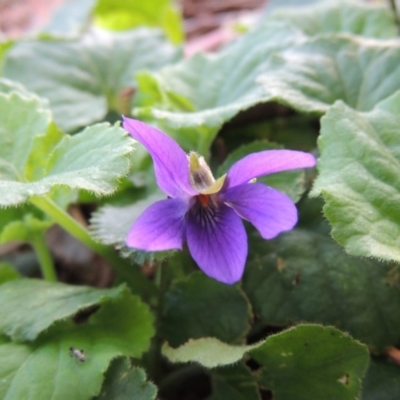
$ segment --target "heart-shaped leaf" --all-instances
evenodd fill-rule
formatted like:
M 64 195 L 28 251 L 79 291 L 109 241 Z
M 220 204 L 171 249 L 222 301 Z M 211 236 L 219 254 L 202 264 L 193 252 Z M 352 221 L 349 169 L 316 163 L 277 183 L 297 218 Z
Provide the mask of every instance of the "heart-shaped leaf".
M 311 195 L 322 195 L 325 201 L 324 212 L 333 227 L 332 235 L 351 254 L 400 261 L 400 183 L 398 178 L 400 173 L 400 91 L 378 105 L 369 113 L 360 113 L 340 102 L 334 105 L 322 119 L 319 143 L 321 154 L 318 164 L 319 173 Z
M 0 331 L 9 336 L 15 341 L 32 341 L 42 332 L 49 328 L 54 322 L 66 319 L 85 309 L 121 298 L 126 289 L 121 287 L 110 289 L 98 289 L 82 286 L 72 286 L 59 283 L 53 283 L 41 280 L 22 279 L 0 285 L 0 302 L 2 306 L 0 310 Z
M 100 195 L 109 194 L 115 191 L 118 179 L 127 174 L 129 167 L 129 156 L 133 150 L 133 140 L 127 136 L 126 132 L 117 126 L 112 127 L 105 123 L 89 127 L 82 132 L 72 137 L 61 133 L 51 121 L 51 114 L 35 97 L 28 98 L 16 91 L 9 94 L 0 94 L 0 109 L 5 117 L 0 122 L 0 188 L 1 194 L 0 205 L 5 206 L 15 205 L 25 202 L 31 197 L 51 193 L 55 187 L 65 186 L 69 189 L 84 189 Z
M 69 321 L 60 322 L 46 331 L 35 341 L 28 344 L 20 343 L 13 343 L 3 339 L 0 345 L 0 397 L 5 400 L 28 398 L 34 400 L 48 400 L 58 398 L 64 398 L 80 400 L 88 400 L 99 394 L 104 376 L 111 359 L 120 356 L 140 357 L 150 344 L 150 339 L 153 334 L 152 317 L 148 308 L 137 298 L 125 291 L 120 298 L 103 304 L 99 310 L 89 318 L 87 323 L 77 325 Z
M 212 336 L 228 343 L 240 343 L 250 327 L 249 322 L 251 315 L 249 304 L 242 292 L 237 286 L 228 286 L 207 277 L 199 272 L 195 272 L 185 279 L 175 282 L 165 295 L 163 317 L 160 331 L 171 345 L 175 347 L 185 343 L 188 339 Z
M 142 28 L 134 30 L 118 33 L 97 29 L 93 29 L 78 39 L 70 40 L 53 40 L 35 39 L 18 43 L 7 53 L 4 63 L 4 76 L 22 83 L 30 90 L 45 98 L 49 99 L 56 123 L 64 130 L 70 131 L 104 119 L 109 109 L 116 110 L 120 113 L 128 113 L 131 95 L 137 86 L 133 75 L 140 70 L 154 70 L 179 58 L 180 51 L 167 42 L 159 31 Z
M 333 1 L 324 1 L 307 7 L 295 8 L 291 7 L 278 9 L 269 17 L 274 19 L 286 21 L 291 23 L 310 36 L 319 34 L 330 33 L 344 33 L 353 34 L 376 39 L 390 39 L 398 36 L 398 32 L 393 15 L 385 5 L 377 4 L 368 4 L 355 0 L 337 0 Z
M 252 305 L 255 315 L 259 316 L 267 325 L 279 325 L 283 326 L 304 321 L 335 325 L 372 347 L 381 351 L 388 346 L 397 343 L 400 338 L 400 295 L 398 277 L 398 267 L 371 260 L 354 258 L 345 254 L 340 247 L 328 236 L 299 229 L 281 235 L 273 241 L 262 240 L 258 235 L 249 235 L 251 252 L 243 281 L 245 291 Z
M 232 364 L 238 361 L 247 353 L 260 364 L 259 381 L 263 387 L 272 391 L 277 400 L 289 400 L 295 398 L 301 400 L 309 400 L 312 392 L 314 398 L 323 398 L 329 400 L 356 400 L 361 388 L 361 379 L 366 372 L 369 360 L 368 348 L 346 334 L 332 327 L 324 327 L 310 324 L 297 326 L 281 333 L 269 336 L 266 340 L 254 345 L 242 346 L 232 346 L 221 342 L 214 338 L 204 338 L 196 340 L 192 340 L 176 349 L 164 345 L 163 352 L 171 362 L 184 362 L 193 361 L 209 368 Z

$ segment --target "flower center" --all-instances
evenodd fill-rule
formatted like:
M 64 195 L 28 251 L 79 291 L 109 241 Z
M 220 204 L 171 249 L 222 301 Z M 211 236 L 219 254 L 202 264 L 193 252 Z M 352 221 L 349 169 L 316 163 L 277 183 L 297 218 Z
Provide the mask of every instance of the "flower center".
M 201 194 L 197 196 L 197 198 L 198 202 L 204 207 L 208 207 L 209 204 L 211 199 L 209 195 L 205 195 Z
M 219 192 L 222 188 L 226 178 L 226 174 L 219 178 L 220 179 L 215 180 L 211 171 L 209 167 L 205 161 L 203 157 L 194 152 L 190 152 L 188 156 L 189 166 L 189 170 L 190 182 L 193 188 L 197 190 L 202 195 L 210 195 Z M 205 199 L 199 199 L 200 203 L 207 205 L 210 199 L 205 200 Z M 202 196 L 205 197 L 210 197 L 208 196 Z
M 198 225 L 203 228 L 211 227 L 218 221 L 220 213 L 220 209 L 218 201 L 216 201 L 215 197 L 211 195 L 204 195 L 200 194 L 195 197 L 196 200 L 193 206 L 189 211 Z

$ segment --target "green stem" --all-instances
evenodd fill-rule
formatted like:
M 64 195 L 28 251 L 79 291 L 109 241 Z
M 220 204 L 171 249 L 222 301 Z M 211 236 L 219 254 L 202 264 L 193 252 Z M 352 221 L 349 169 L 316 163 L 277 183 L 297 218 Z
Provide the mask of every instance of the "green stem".
M 35 233 L 31 238 L 30 242 L 34 249 L 38 259 L 42 272 L 44 279 L 50 282 L 57 282 L 57 277 L 52 257 L 49 251 L 43 234 L 41 233 Z
M 153 342 L 153 357 L 152 364 L 150 368 L 152 378 L 157 382 L 160 380 L 163 375 L 162 359 L 162 355 L 161 350 L 164 339 L 159 332 L 159 328 L 162 322 L 164 307 L 164 303 L 165 295 L 169 285 L 169 278 L 167 272 L 167 263 L 163 262 L 157 266 L 157 269 L 155 279 L 155 284 L 158 289 L 158 294 L 156 310 L 155 309 L 156 317 L 156 335 Z
M 396 23 L 399 32 L 400 34 L 400 17 L 398 13 L 397 7 L 396 0 L 389 0 L 392 11 L 393 12 Z
M 48 197 L 43 196 L 41 197 L 31 197 L 30 202 L 46 214 L 73 236 L 95 252 L 103 257 L 113 268 L 118 273 L 129 281 L 129 286 L 137 293 L 149 295 L 154 295 L 155 291 L 154 284 L 144 277 L 139 268 L 131 265 L 128 261 L 121 258 L 113 249 L 94 240 L 90 235 L 86 228 L 80 224 L 64 210 Z
M 80 224 L 65 211 L 49 198 L 42 196 L 44 197 L 31 197 L 30 202 L 49 216 L 73 236 L 95 252 L 107 258 L 109 257 L 109 248 L 93 240 L 90 236 L 86 228 Z

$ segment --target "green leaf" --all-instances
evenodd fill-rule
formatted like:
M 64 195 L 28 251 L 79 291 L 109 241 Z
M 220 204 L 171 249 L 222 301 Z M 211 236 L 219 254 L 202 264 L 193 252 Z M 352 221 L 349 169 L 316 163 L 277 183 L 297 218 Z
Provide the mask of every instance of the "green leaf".
M 399 35 L 393 15 L 386 6 L 378 4 L 367 4 L 356 1 L 343 0 L 341 1 L 325 1 L 308 7 L 294 8 L 280 8 L 268 17 L 277 20 L 282 20 L 291 23 L 300 29 L 309 36 L 326 33 L 348 33 L 376 39 L 384 39 L 395 38 Z
M 71 286 L 60 283 L 53 283 L 41 280 L 26 279 L 4 283 L 0 288 L 0 322 L 0 330 L 14 341 L 32 341 L 42 332 L 49 328 L 55 322 L 73 316 L 77 313 L 90 307 L 103 304 L 122 297 L 126 289 L 122 287 L 110 289 L 98 289 L 82 286 Z
M 126 206 L 118 206 L 106 205 L 102 207 L 92 215 L 90 228 L 92 235 L 105 244 L 114 246 L 120 253 L 122 257 L 125 257 L 140 265 L 147 261 L 151 263 L 155 260 L 163 260 L 165 256 L 172 252 L 149 252 L 131 249 L 126 244 L 126 240 L 129 230 L 133 223 L 143 212 L 146 208 L 158 200 L 165 199 L 165 194 L 159 190 L 150 194 L 142 200 L 137 201 L 130 205 Z
M 180 43 L 183 39 L 183 31 L 182 20 L 178 11 L 174 5 L 174 1 L 168 0 L 155 0 L 144 2 L 140 2 L 133 0 L 124 0 L 117 3 L 110 0 L 97 0 L 97 5 L 94 11 L 94 20 L 96 24 L 106 29 L 119 30 L 124 30 L 134 28 L 143 25 L 162 28 L 170 40 L 174 43 Z
M 396 41 L 374 41 L 358 37 L 331 35 L 313 37 L 302 43 L 283 50 L 272 57 L 266 71 L 258 77 L 257 81 L 264 89 L 264 95 L 278 102 L 302 112 L 315 113 L 324 113 L 335 101 L 340 99 L 355 109 L 364 111 L 371 110 L 375 104 L 391 95 L 400 88 L 400 44 Z
M 22 278 L 21 277 L 17 270 L 10 264 L 4 262 L 0 262 L 0 285 L 5 283 L 6 282 L 18 279 Z
M 297 202 L 306 189 L 305 176 L 305 170 L 294 170 L 265 176 L 257 179 L 257 182 L 260 182 L 277 189 L 286 194 L 295 202 Z M 229 155 L 221 166 L 219 167 L 217 176 L 221 176 L 226 173 L 234 163 L 247 155 L 256 152 L 273 149 L 282 148 L 283 146 L 265 141 L 257 141 L 240 147 L 231 153 Z
M 312 4 L 316 4 L 327 0 L 305 0 L 301 2 L 297 0 L 269 0 L 264 10 L 264 15 L 266 15 L 273 11 L 277 9 L 285 8 L 294 7 L 298 8 L 311 5 Z
M 242 359 L 246 353 L 257 347 L 258 345 L 237 346 L 226 344 L 215 338 L 202 338 L 200 339 L 191 339 L 186 343 L 175 349 L 171 347 L 166 343 L 163 345 L 162 350 L 163 355 L 167 357 L 170 362 L 177 363 L 196 362 L 207 368 L 215 368 L 215 367 L 228 365 L 236 363 Z
M 322 120 L 320 143 L 321 156 L 318 163 L 320 174 L 314 185 L 312 195 L 322 195 L 326 203 L 324 213 L 333 227 L 332 236 L 352 255 L 370 256 L 382 259 L 400 261 L 400 183 L 398 179 L 400 172 L 400 91 L 390 98 L 377 105 L 370 113 L 359 113 L 340 102 L 334 105 Z
M 372 359 L 366 376 L 363 382 L 362 400 L 397 400 L 400 396 L 400 366 L 381 360 L 376 360 Z
M 98 29 L 91 30 L 79 39 L 71 40 L 53 40 L 35 39 L 17 43 L 6 55 L 4 69 L 4 76 L 22 83 L 29 89 L 41 96 L 49 99 L 56 123 L 64 130 L 71 131 L 103 119 L 110 108 L 120 113 L 128 113 L 131 95 L 136 86 L 134 75 L 137 71 L 145 69 L 154 70 L 179 58 L 180 51 L 165 41 L 159 31 L 142 28 L 136 30 L 119 33 L 114 33 Z
M 4 243 L 13 240 L 26 240 L 30 231 L 35 231 L 40 225 L 45 229 L 52 223 L 48 220 L 46 221 L 42 213 L 34 207 L 28 204 L 24 204 L 17 207 L 7 208 L 0 208 L 0 243 Z
M 48 110 L 44 109 L 40 103 L 33 98 L 29 99 L 15 92 L 8 94 L 0 94 L 0 109 L 7 117 L 0 122 L 0 188 L 2 194 L 0 201 L 1 206 L 15 205 L 25 202 L 32 196 L 39 196 L 50 193 L 54 195 L 54 188 L 63 185 L 67 187 L 67 193 L 75 189 L 84 189 L 100 195 L 110 194 L 115 190 L 118 179 L 127 174 L 129 166 L 128 156 L 133 152 L 133 140 L 127 136 L 126 132 L 117 126 L 111 127 L 105 123 L 92 126 L 72 137 L 68 135 L 61 135 L 51 122 L 51 116 Z
M 9 223 L 0 233 L 0 243 L 4 243 L 12 241 L 16 241 L 20 240 L 25 241 L 30 241 L 39 233 L 45 232 L 52 224 L 52 221 L 46 220 L 48 221 L 41 220 L 34 217 L 30 214 L 26 214 L 21 216 L 21 220 L 17 220 Z
M 295 230 L 284 234 L 271 241 L 266 241 L 253 234 L 249 236 L 250 255 L 243 280 L 243 287 L 252 305 L 255 315 L 259 316 L 267 325 L 278 325 L 283 326 L 303 321 L 335 325 L 378 351 L 398 342 L 400 338 L 400 287 L 398 267 L 366 259 L 359 259 L 346 255 L 332 239 L 324 235 L 301 230 Z
M 36 98 L 32 97 L 28 98 L 12 90 L 9 94 L 0 94 L 0 109 L 5 116 L 0 123 L 0 128 L 2 133 L 0 137 L 0 176 L 3 182 L 22 181 L 25 179 L 25 168 L 30 155 L 31 149 L 34 145 L 35 135 L 43 135 L 47 130 L 51 121 L 51 114 Z
M 14 44 L 12 40 L 9 40 L 5 39 L 0 33 L 0 72 L 2 71 L 3 65 L 3 61 L 4 57 L 7 52 L 12 46 Z
M 0 346 L 0 397 L 5 400 L 23 399 L 28 398 L 34 400 L 61 399 L 88 400 L 99 393 L 105 373 L 111 360 L 116 357 L 123 356 L 140 357 L 144 351 L 148 349 L 153 331 L 152 326 L 152 317 L 148 308 L 137 298 L 126 292 L 120 298 L 102 305 L 99 311 L 92 315 L 87 323 L 76 325 L 70 321 L 60 322 L 42 334 L 38 340 L 29 344 L 22 344 L 8 342 L 3 340 Z M 76 350 L 70 351 L 71 347 L 82 352 L 83 356 L 79 358 L 75 356 Z
M 175 348 L 192 338 L 215 337 L 227 343 L 240 343 L 250 327 L 249 322 L 251 315 L 249 303 L 241 291 L 237 286 L 228 286 L 207 277 L 202 272 L 196 272 L 181 280 L 175 281 L 165 296 L 162 321 L 160 331 L 168 342 Z
M 212 378 L 212 390 L 213 394 L 206 400 L 261 400 L 256 379 L 246 366 L 242 364 L 230 366 L 212 370 L 211 374 Z
M 107 373 L 100 396 L 96 397 L 96 400 L 156 400 L 157 391 L 156 387 L 152 383 L 147 381 L 145 372 L 140 368 L 130 366 L 128 361 L 125 357 L 124 359 L 118 359 L 113 361 Z
M 3 127 L 6 131 L 0 141 L 5 148 L 0 153 L 0 183 L 5 177 L 6 181 L 14 176 L 26 174 L 25 181 L 39 179 L 43 176 L 46 160 L 52 149 L 63 135 L 49 119 L 48 109 L 48 102 L 28 91 L 20 84 L 0 77 L 0 93 L 14 95 L 19 99 L 15 102 L 22 107 L 17 111 L 26 112 L 25 116 L 32 125 L 34 132 L 29 131 L 30 127 L 24 127 L 23 123 L 5 122 Z M 3 243 L 12 240 L 27 240 L 31 233 L 40 231 L 44 232 L 52 223 L 49 219 L 34 207 L 25 203 L 17 208 L 0 209 L 0 242 Z M 64 209 L 77 197 L 75 191 L 62 187 L 52 188 L 51 195 L 52 199 Z M 47 126 L 47 135 L 32 136 L 41 130 L 45 131 Z M 14 135 L 13 129 L 20 135 Z M 29 104 L 33 106 L 29 111 Z M 11 164 L 18 164 L 16 168 Z
M 261 371 L 258 371 L 259 381 L 265 388 L 273 391 L 275 400 L 295 399 L 310 399 L 310 393 L 317 399 L 338 400 L 355 400 L 360 391 L 361 385 L 361 379 L 365 373 L 369 362 L 369 356 L 367 347 L 356 341 L 346 334 L 334 328 L 311 325 L 300 325 L 275 335 L 271 335 L 265 340 L 257 344 L 246 346 L 230 346 L 213 338 L 204 338 L 190 341 L 177 349 L 172 349 L 167 345 L 163 345 L 163 353 L 171 362 L 185 362 L 192 361 L 197 362 L 206 367 L 211 368 L 221 365 L 233 364 L 238 361 L 248 352 L 261 366 Z
M 41 98 L 33 93 L 27 90 L 21 83 L 13 81 L 9 79 L 1 77 L 0 80 L 0 93 L 11 93 L 16 92 L 20 95 L 28 99 L 33 99 L 37 103 L 41 104 L 42 108 L 48 108 L 48 100 Z
M 307 38 L 294 27 L 289 27 L 273 21 L 248 33 L 216 55 L 200 55 L 165 68 L 154 74 L 139 75 L 138 108 L 133 111 L 135 115 L 156 125 L 176 138 L 185 149 L 194 149 L 206 155 L 212 141 L 222 125 L 241 112 L 257 104 L 275 101 L 299 111 L 314 114 L 323 114 L 336 100 L 341 99 L 354 108 L 361 110 L 370 110 L 379 101 L 389 96 L 400 88 L 400 44 L 395 41 L 372 41 L 366 38 L 333 34 Z M 236 70 L 231 74 L 232 64 Z
M 260 376 L 260 383 L 273 392 L 274 400 L 310 400 L 311 392 L 313 399 L 336 400 L 358 400 L 361 387 L 361 380 L 367 369 L 369 361 L 369 356 L 367 347 L 356 341 L 346 334 L 331 327 L 323 327 L 315 325 L 300 325 L 281 333 L 269 337 L 261 347 L 252 351 L 252 355 L 258 363 L 263 366 Z
M 143 106 L 133 111 L 136 116 L 157 125 L 177 139 L 186 150 L 196 150 L 203 154 L 207 154 L 210 145 L 221 126 L 240 112 L 260 103 L 270 100 L 258 83 L 258 78 L 265 69 L 272 54 L 279 49 L 288 47 L 292 44 L 304 40 L 303 35 L 298 30 L 279 23 L 274 23 L 261 27 L 245 35 L 215 55 L 197 54 L 192 58 L 165 68 L 154 74 L 142 74 L 138 76 L 139 88 L 136 105 Z M 236 66 L 232 74 L 232 65 Z

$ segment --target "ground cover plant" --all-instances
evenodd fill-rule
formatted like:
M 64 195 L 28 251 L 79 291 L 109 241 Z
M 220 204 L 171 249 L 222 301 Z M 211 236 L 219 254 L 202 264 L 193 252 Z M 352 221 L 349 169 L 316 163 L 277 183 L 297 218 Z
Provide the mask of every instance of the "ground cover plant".
M 235 26 L 236 38 L 213 53 L 183 57 L 183 22 L 175 5 L 167 0 L 129 1 L 67 1 L 46 27 L 19 40 L 0 39 L 0 399 L 233 400 L 392 400 L 400 398 L 400 234 L 400 25 L 395 2 L 329 1 L 289 2 L 272 0 L 250 25 Z

